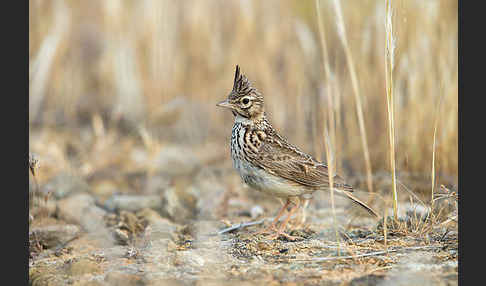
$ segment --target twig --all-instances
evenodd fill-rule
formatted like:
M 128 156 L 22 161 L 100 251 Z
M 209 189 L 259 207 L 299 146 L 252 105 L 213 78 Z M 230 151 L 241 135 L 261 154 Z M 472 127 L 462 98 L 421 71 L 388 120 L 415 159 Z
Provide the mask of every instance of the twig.
M 417 195 L 404 184 L 398 179 L 396 179 L 396 182 L 400 184 L 411 196 L 420 202 L 423 206 L 427 208 L 427 206 Z
M 257 225 L 264 223 L 267 220 L 272 219 L 270 218 L 266 218 L 266 219 L 262 219 L 258 221 L 248 222 L 244 222 L 233 225 L 232 226 L 219 231 L 220 232 L 215 233 L 215 235 L 217 234 L 219 235 L 236 230 L 250 226 Z
M 309 259 L 301 259 L 293 260 L 291 261 L 300 262 L 319 262 L 335 260 L 344 259 L 353 259 L 362 257 L 377 256 L 386 254 L 392 252 L 414 251 L 415 250 L 438 249 L 442 247 L 443 246 L 421 246 L 417 247 L 412 247 L 404 248 L 390 249 L 382 251 L 378 251 L 369 253 L 365 253 L 357 255 L 342 256 L 322 257 L 315 258 Z
M 265 218 L 257 221 L 249 222 L 243 222 L 236 224 L 235 224 L 216 233 L 213 233 L 213 235 L 220 235 L 229 232 L 250 226 L 252 226 L 262 224 L 266 221 L 269 220 L 273 220 L 274 218 L 275 217 L 271 217 L 269 218 Z M 281 218 L 277 221 L 279 222 L 283 220 L 283 218 Z M 295 216 L 290 217 L 293 218 L 295 218 Z

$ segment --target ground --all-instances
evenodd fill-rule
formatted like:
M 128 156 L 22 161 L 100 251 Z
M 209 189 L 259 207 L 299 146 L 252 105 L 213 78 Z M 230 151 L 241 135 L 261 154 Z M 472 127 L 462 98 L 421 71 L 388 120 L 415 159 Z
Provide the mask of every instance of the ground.
M 36 176 L 41 178 L 37 186 L 31 175 L 31 201 L 29 279 L 31 285 L 228 285 L 235 284 L 250 285 L 458 285 L 458 236 L 454 193 L 445 187 L 432 209 L 417 196 L 411 199 L 402 194 L 397 219 L 393 219 L 393 208 L 385 209 L 385 200 L 376 197 L 371 205 L 381 214 L 388 214 L 387 225 L 383 224 L 383 218 L 374 218 L 343 199 L 336 199 L 333 213 L 328 193 L 316 193 L 306 211 L 306 222 L 299 226 L 296 219 L 292 220 L 287 232 L 299 238 L 295 241 L 288 241 L 284 236 L 272 241 L 263 234 L 254 234 L 269 223 L 281 205 L 279 201 L 244 186 L 232 168 L 229 160 L 209 159 L 212 155 L 196 156 L 198 160 L 188 160 L 196 150 L 173 146 L 165 146 L 155 157 L 157 169 L 151 170 L 145 165 L 138 170 L 113 170 L 113 166 L 98 169 L 85 176 L 69 172 L 53 171 L 48 164 L 35 169 Z M 368 202 L 368 193 L 358 188 L 355 195 Z M 132 156 L 147 157 L 139 150 L 132 152 Z M 360 185 L 359 179 L 350 178 L 354 185 Z M 52 173 L 43 180 L 41 172 Z M 388 185 L 388 179 L 376 185 Z

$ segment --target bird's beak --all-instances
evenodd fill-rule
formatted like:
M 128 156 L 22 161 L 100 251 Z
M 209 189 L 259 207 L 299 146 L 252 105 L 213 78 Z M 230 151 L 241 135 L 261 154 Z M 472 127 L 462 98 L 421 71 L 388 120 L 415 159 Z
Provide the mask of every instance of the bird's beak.
M 228 100 L 225 100 L 220 102 L 215 106 L 221 107 L 230 108 L 232 108 L 233 105 L 231 103 L 230 104 Z

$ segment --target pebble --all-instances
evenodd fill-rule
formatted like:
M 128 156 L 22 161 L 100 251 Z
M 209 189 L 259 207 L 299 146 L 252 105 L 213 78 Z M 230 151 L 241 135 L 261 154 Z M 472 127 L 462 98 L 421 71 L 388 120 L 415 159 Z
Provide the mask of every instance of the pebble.
M 84 193 L 73 195 L 58 201 L 57 208 L 57 217 L 62 220 L 79 225 L 91 236 L 93 236 L 98 239 L 100 243 L 110 245 L 112 246 L 113 238 L 109 231 L 106 227 L 103 219 L 106 214 L 106 211 L 96 205 L 94 199 L 91 195 Z
M 57 208 L 57 214 L 59 218 L 64 220 L 70 222 L 89 228 L 89 221 L 101 221 L 106 212 L 102 209 L 95 205 L 95 201 L 93 197 L 88 194 L 83 193 L 75 195 L 69 197 L 58 201 Z
M 112 196 L 105 201 L 104 206 L 108 211 L 115 212 L 126 211 L 135 212 L 147 208 L 157 209 L 161 207 L 162 201 L 161 197 L 157 195 L 149 195 L 151 196 L 143 195 L 122 195 L 118 194 Z
M 39 240 L 42 245 L 47 248 L 52 248 L 57 246 L 68 242 L 77 236 L 81 231 L 80 227 L 76 225 L 68 224 L 57 224 L 55 225 L 48 225 L 44 226 L 32 227 L 29 232 L 29 235 L 35 235 L 36 239 Z
M 137 216 L 144 219 L 148 221 L 149 225 L 148 224 L 150 238 L 152 241 L 155 240 L 162 239 L 171 238 L 171 235 L 175 232 L 177 228 L 177 224 L 175 224 L 166 218 L 161 217 L 157 212 L 151 209 L 144 209 L 138 212 L 137 211 Z
M 185 148 L 181 148 L 176 146 L 165 146 L 156 156 L 154 163 L 158 171 L 163 171 L 163 172 L 172 176 L 186 174 L 191 173 L 198 164 L 200 163 L 197 156 L 192 152 Z
M 59 199 L 64 198 L 75 193 L 88 192 L 90 188 L 88 184 L 79 176 L 74 175 L 69 173 L 64 172 L 57 175 L 51 179 L 41 188 L 43 193 L 47 194 L 47 193 L 51 192 L 54 198 Z
M 256 205 L 252 207 L 250 212 L 252 220 L 253 219 L 260 217 L 264 212 L 263 208 L 260 205 Z
M 110 285 L 128 286 L 137 285 L 145 285 L 144 278 L 140 275 L 125 273 L 117 271 L 113 271 L 108 273 L 105 277 L 104 281 L 108 283 Z
M 197 202 L 196 206 L 198 210 L 198 218 L 211 219 L 218 219 L 218 211 L 223 203 L 225 188 L 221 183 L 212 176 L 211 172 L 207 171 L 206 172 L 202 171 L 196 179 L 194 190 L 197 198 Z
M 205 263 L 205 259 L 195 251 L 189 250 L 185 250 L 187 251 L 182 251 L 176 252 L 176 255 L 173 262 L 175 266 L 185 266 L 198 269 L 198 268 L 203 267 Z
M 68 270 L 69 274 L 74 276 L 78 276 L 86 274 L 97 273 L 101 272 L 100 266 L 95 262 L 87 259 L 81 259 L 79 260 L 71 263 Z
M 160 210 L 161 215 L 170 219 L 177 223 L 183 223 L 191 219 L 195 218 L 197 211 L 196 205 L 197 199 L 194 195 L 189 192 L 188 188 L 182 185 L 178 185 L 167 189 L 162 196 L 162 204 Z

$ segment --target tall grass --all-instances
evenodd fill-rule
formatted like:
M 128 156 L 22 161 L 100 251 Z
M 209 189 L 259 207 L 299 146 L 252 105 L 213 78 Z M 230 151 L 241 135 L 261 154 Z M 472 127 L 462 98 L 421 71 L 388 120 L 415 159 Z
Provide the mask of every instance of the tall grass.
M 327 129 L 327 127 L 326 126 L 324 135 L 325 143 L 326 158 L 328 163 L 328 177 L 330 189 L 330 193 L 331 207 L 333 218 L 333 226 L 335 231 L 336 239 L 339 243 L 339 238 L 340 238 L 337 227 L 337 223 L 335 210 L 334 189 L 334 178 L 335 174 L 334 169 L 334 159 L 332 147 Z
M 329 127 L 330 139 L 332 146 L 336 146 L 336 125 L 335 114 L 334 110 L 336 105 L 334 97 L 339 97 L 339 93 L 334 93 L 333 89 L 335 85 L 331 74 L 331 70 L 329 62 L 329 58 L 328 53 L 324 26 L 324 22 L 321 15 L 321 8 L 319 0 L 315 0 L 317 19 L 319 35 L 319 39 L 321 44 L 322 59 L 325 73 L 324 81 L 326 82 L 327 90 L 327 122 Z
M 367 186 L 369 192 L 373 192 L 373 181 L 372 170 L 369 152 L 366 128 L 364 121 L 364 115 L 362 107 L 361 96 L 360 89 L 356 73 L 354 60 L 349 46 L 346 33 L 346 29 L 344 24 L 342 12 L 341 5 L 339 0 L 334 0 L 334 6 L 336 14 L 337 26 L 338 34 L 344 48 L 346 57 L 346 62 L 350 73 L 354 97 L 355 99 L 356 112 L 358 119 L 360 135 L 364 158 L 365 158 L 365 164 L 367 180 Z
M 392 0 L 385 0 L 386 12 L 385 28 L 386 34 L 385 61 L 386 87 L 387 110 L 388 116 L 389 143 L 390 163 L 390 167 L 392 175 L 392 183 L 393 205 L 395 219 L 397 219 L 398 211 L 398 198 L 396 180 L 395 144 L 394 104 L 393 87 L 393 77 L 394 59 L 395 41 L 393 33 L 393 25 L 392 21 L 393 19 Z
M 116 131 L 123 135 L 140 138 L 138 130 L 145 130 L 154 141 L 192 146 L 205 144 L 215 150 L 226 150 L 233 119 L 229 113 L 216 110 L 215 103 L 223 99 L 231 89 L 235 64 L 240 64 L 249 78 L 265 97 L 267 112 L 273 124 L 291 142 L 318 157 L 325 157 L 322 145 L 324 122 L 329 122 L 329 136 L 335 152 L 335 171 L 351 181 L 355 187 L 382 190 L 376 183 L 379 173 L 390 169 L 387 119 L 387 102 L 384 97 L 386 77 L 383 52 L 385 7 L 382 0 L 371 1 L 319 2 L 320 21 L 316 20 L 316 6 L 310 1 L 101 1 L 29 1 L 29 127 L 31 131 L 30 149 L 43 157 L 49 152 L 49 157 L 39 177 L 39 182 L 71 163 L 61 150 L 66 150 L 67 140 L 54 139 L 49 130 L 63 130 L 78 137 L 78 142 L 89 142 L 93 120 L 102 121 L 107 135 Z M 395 33 L 401 42 L 395 57 L 393 79 L 395 146 L 395 166 L 398 178 L 402 179 L 409 175 L 425 181 L 424 193 L 430 191 L 430 160 L 431 136 L 434 131 L 435 110 L 439 96 L 443 96 L 439 120 L 434 149 L 436 184 L 457 183 L 457 1 L 447 0 L 424 1 L 396 1 Z M 96 156 L 84 154 L 94 151 L 85 143 L 79 152 L 82 165 Z M 442 92 L 437 89 L 437 82 L 443 82 Z M 338 4 L 340 13 L 335 13 Z
M 333 224 L 335 231 L 336 239 L 339 243 L 339 235 L 337 225 L 335 209 L 334 190 L 335 158 L 333 150 L 336 143 L 335 138 L 335 129 L 333 95 L 332 89 L 328 87 L 328 90 L 332 90 L 327 94 L 328 104 L 327 113 L 328 111 L 327 121 L 324 127 L 324 137 L 326 158 L 328 169 L 328 177 L 330 189 L 331 208 L 333 217 Z M 333 86 L 329 64 L 329 60 L 326 41 L 321 13 L 320 0 L 315 0 L 317 18 L 319 33 L 319 37 L 321 44 L 321 49 L 324 69 L 325 71 L 325 79 L 328 85 Z M 338 247 L 338 252 L 341 250 Z M 329 136 L 329 129 L 331 134 Z
M 434 209 L 434 204 L 435 200 L 434 196 L 434 192 L 436 181 L 436 147 L 437 139 L 436 141 L 437 130 L 438 120 L 439 122 L 440 107 L 442 103 L 442 100 L 440 100 L 438 105 L 437 108 L 434 123 L 433 137 L 432 154 L 431 178 L 431 209 Z M 443 98 L 442 96 L 441 99 Z

